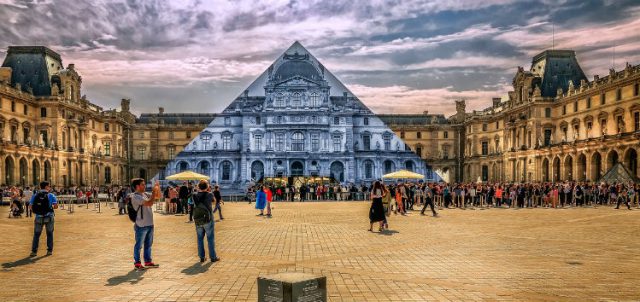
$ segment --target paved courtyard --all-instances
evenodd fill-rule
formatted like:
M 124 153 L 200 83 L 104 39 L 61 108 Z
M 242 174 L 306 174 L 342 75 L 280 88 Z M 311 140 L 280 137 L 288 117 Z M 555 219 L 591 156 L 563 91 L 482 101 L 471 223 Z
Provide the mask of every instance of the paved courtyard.
M 416 211 L 405 217 L 392 215 L 389 222 L 391 231 L 380 234 L 368 232 L 368 202 L 323 202 L 319 203 L 276 203 L 272 219 L 257 217 L 252 205 L 244 203 L 227 203 L 224 207 L 225 220 L 216 224 L 216 247 L 222 262 L 201 265 L 197 259 L 194 225 L 185 222 L 188 217 L 156 214 L 154 260 L 162 266 L 158 269 L 138 272 L 132 270 L 132 225 L 125 216 L 116 216 L 116 210 L 103 208 L 101 213 L 78 206 L 73 214 L 58 210 L 54 256 L 44 257 L 44 233 L 38 258 L 28 259 L 33 226 L 32 219 L 7 219 L 8 207 L 2 207 L 0 242 L 0 301 L 257 301 L 257 276 L 286 271 L 310 272 L 327 276 L 329 301 L 640 301 L 640 211 L 615 210 L 611 208 L 554 210 L 550 209 L 515 210 L 509 209 L 472 210 L 443 210 L 440 217 L 422 216 Z

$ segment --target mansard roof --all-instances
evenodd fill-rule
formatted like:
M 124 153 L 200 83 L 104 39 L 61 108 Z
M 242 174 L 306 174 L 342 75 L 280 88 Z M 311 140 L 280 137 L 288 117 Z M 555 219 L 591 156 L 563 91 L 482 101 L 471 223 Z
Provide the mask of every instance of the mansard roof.
M 442 124 L 450 124 L 449 120 L 443 115 L 439 114 L 432 114 L 428 115 L 422 114 L 380 114 L 376 115 L 386 124 L 399 125 L 408 125 L 406 126 L 415 125 Z
M 166 124 L 203 124 L 208 125 L 219 114 L 201 113 L 190 113 L 160 114 L 142 113 L 139 118 L 136 119 L 136 123 L 158 123 L 162 120 Z
M 309 79 L 314 80 L 318 80 L 322 78 L 317 69 L 311 64 L 308 61 L 296 59 L 294 60 L 288 60 L 278 67 L 278 69 L 274 75 L 274 78 L 278 80 L 284 80 L 292 78 L 296 76 L 300 76 Z
M 30 88 L 35 96 L 47 96 L 51 95 L 51 77 L 59 71 L 62 67 L 62 62 L 59 54 L 48 48 L 43 46 L 10 46 L 2 66 L 12 68 L 11 83 L 12 87 L 19 83 L 22 90 L 26 92 Z
M 575 51 L 571 50 L 546 50 L 533 57 L 530 72 L 542 79 L 541 86 L 541 95 L 544 97 L 556 97 L 558 88 L 562 88 L 564 92 L 568 91 L 569 81 L 573 82 L 574 87 L 578 87 L 582 80 L 587 80 L 586 76 L 577 61 Z

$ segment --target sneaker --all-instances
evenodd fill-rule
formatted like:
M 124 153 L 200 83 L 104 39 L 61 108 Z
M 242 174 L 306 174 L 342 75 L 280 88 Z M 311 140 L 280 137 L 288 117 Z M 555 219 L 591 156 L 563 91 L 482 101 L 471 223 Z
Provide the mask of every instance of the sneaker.
M 135 269 L 138 270 L 142 270 L 147 269 L 140 263 L 135 263 L 134 266 Z
M 159 265 L 152 262 L 145 262 L 144 266 L 148 268 L 158 268 L 159 266 Z
M 211 261 L 213 263 L 220 261 L 220 258 L 218 257 L 214 258 L 212 258 Z
M 47 251 L 46 256 L 51 256 L 52 255 L 52 251 Z
M 200 258 L 200 262 L 202 263 L 205 262 L 205 258 Z
M 30 257 L 36 257 L 37 255 L 37 253 L 35 252 L 31 252 L 29 256 Z

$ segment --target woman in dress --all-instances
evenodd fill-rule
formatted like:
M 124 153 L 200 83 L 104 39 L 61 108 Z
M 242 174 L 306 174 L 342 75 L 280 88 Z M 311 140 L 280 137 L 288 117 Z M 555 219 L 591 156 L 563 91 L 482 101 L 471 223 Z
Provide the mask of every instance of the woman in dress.
M 372 230 L 374 222 L 379 222 L 379 231 L 383 231 L 383 224 L 386 217 L 385 214 L 383 205 L 382 200 L 385 195 L 385 191 L 379 181 L 375 181 L 371 194 L 372 203 L 370 209 L 369 213 L 370 223 L 370 227 L 369 231 L 374 231 Z
M 256 194 L 256 201 L 255 208 L 259 210 L 260 210 L 260 214 L 257 215 L 259 216 L 264 216 L 264 210 L 267 204 L 267 193 L 266 195 L 267 187 L 263 185 L 262 190 L 258 190 Z

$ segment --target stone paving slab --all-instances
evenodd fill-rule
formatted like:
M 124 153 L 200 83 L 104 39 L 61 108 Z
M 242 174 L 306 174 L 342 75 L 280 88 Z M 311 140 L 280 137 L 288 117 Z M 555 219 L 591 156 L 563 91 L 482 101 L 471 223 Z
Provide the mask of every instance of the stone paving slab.
M 102 208 L 103 214 L 80 206 L 73 215 L 59 210 L 56 217 L 54 255 L 46 258 L 42 247 L 38 257 L 28 258 L 33 227 L 32 219 L 7 219 L 8 207 L 1 207 L 0 226 L 0 301 L 257 301 L 256 277 L 281 272 L 306 272 L 326 275 L 329 301 L 640 301 L 640 211 L 617 210 L 607 207 L 576 209 L 535 209 L 443 210 L 438 218 L 411 213 L 407 216 L 389 216 L 390 232 L 368 233 L 368 202 L 321 202 L 317 203 L 274 203 L 274 218 L 257 217 L 252 205 L 244 203 L 228 203 L 224 205 L 225 220 L 216 223 L 216 248 L 222 261 L 214 264 L 198 262 L 194 227 L 185 216 L 155 214 L 154 261 L 161 263 L 161 268 L 140 272 L 132 271 L 133 228 L 126 216 L 118 216 L 115 210 Z M 43 233 L 41 247 L 46 246 Z

